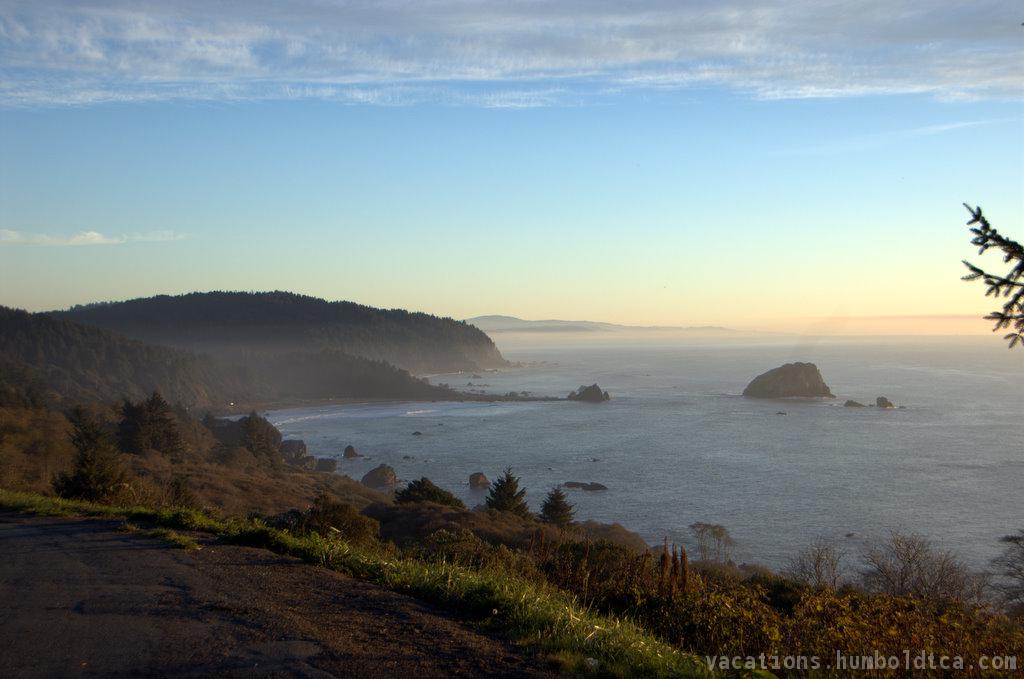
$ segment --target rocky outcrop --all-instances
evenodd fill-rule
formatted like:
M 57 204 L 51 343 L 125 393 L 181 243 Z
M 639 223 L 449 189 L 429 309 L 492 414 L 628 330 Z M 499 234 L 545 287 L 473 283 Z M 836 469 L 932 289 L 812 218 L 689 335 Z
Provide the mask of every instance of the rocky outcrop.
M 290 464 L 299 464 L 303 458 L 307 456 L 307 447 L 303 440 L 285 440 L 280 443 L 279 449 L 284 460 Z
M 487 489 L 490 485 L 490 481 L 483 472 L 477 472 L 469 475 L 469 484 L 471 488 L 480 489 Z
M 880 408 L 891 409 L 897 407 L 889 399 L 883 396 L 876 397 L 876 407 Z
M 362 457 L 352 445 L 347 445 L 344 450 L 343 455 L 344 459 L 352 459 Z
M 397 475 L 394 469 L 386 464 L 383 464 L 371 470 L 361 479 L 361 483 L 369 487 L 377 489 L 389 489 L 394 487 L 398 483 Z
M 592 482 L 586 482 L 570 481 L 563 484 L 566 488 L 578 489 L 586 491 L 598 491 L 607 490 L 607 486 L 600 483 Z
M 865 405 L 857 401 L 853 400 L 848 400 L 844 403 L 844 407 L 848 407 L 861 408 L 865 407 Z
M 337 469 L 337 460 L 333 458 L 318 458 L 315 463 L 315 471 L 322 472 L 327 472 L 334 473 Z
M 743 396 L 757 398 L 785 398 L 796 397 L 813 398 L 817 397 L 834 398 L 832 392 L 824 381 L 818 367 L 812 363 L 795 362 L 773 369 L 754 378 L 743 392 Z
M 596 383 L 589 386 L 581 386 L 575 391 L 570 393 L 567 398 L 573 401 L 582 401 L 594 403 L 601 403 L 610 400 L 610 396 L 607 391 L 603 391 Z

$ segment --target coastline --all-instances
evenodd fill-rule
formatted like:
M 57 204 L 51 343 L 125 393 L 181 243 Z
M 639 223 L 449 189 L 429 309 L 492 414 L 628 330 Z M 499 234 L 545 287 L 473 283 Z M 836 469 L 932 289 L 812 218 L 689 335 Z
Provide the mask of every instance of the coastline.
M 243 415 L 253 411 L 260 412 L 306 407 L 409 403 L 472 402 L 490 403 L 495 402 L 553 402 L 569 400 L 564 397 L 514 396 L 498 394 L 469 394 L 462 392 L 454 392 L 450 398 L 378 398 L 356 397 L 320 399 L 289 399 L 278 401 L 262 402 L 242 404 L 231 404 L 225 407 L 209 409 L 214 416 Z

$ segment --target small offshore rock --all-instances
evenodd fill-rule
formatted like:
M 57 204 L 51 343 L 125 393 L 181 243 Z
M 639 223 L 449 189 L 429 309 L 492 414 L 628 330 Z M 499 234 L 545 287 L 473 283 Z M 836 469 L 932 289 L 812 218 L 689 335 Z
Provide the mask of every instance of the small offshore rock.
M 490 487 L 490 482 L 484 473 L 480 472 L 470 474 L 469 479 L 469 484 L 471 488 L 476 488 L 481 489 Z
M 586 482 L 570 481 L 563 484 L 566 488 L 580 489 L 586 491 L 597 491 L 608 490 L 607 486 L 600 483 L 592 482 Z
M 581 385 L 577 390 L 570 393 L 567 398 L 573 401 L 581 401 L 595 403 L 602 403 L 611 399 L 608 392 L 603 390 L 596 383 L 589 386 L 585 386 Z
M 344 450 L 343 455 L 345 459 L 351 459 L 355 458 L 362 457 L 356 450 L 353 445 L 347 445 Z

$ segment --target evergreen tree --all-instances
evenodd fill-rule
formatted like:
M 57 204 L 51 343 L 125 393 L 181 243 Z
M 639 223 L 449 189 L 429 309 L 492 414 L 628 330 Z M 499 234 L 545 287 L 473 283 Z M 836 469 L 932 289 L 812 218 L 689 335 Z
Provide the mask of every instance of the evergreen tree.
M 239 421 L 241 428 L 241 445 L 258 457 L 264 457 L 273 462 L 281 462 L 282 458 L 279 450 L 283 435 L 268 421 L 253 410 L 249 415 Z
M 1009 329 L 1011 331 L 1003 337 L 1009 342 L 1010 349 L 1018 344 L 1024 347 L 1024 245 L 1007 237 L 993 228 L 979 206 L 974 208 L 964 204 L 972 218 L 968 223 L 974 236 L 971 243 L 979 247 L 979 255 L 990 249 L 995 249 L 1001 251 L 1004 263 L 1012 263 L 1010 270 L 1004 274 L 987 271 L 966 261 L 963 262 L 969 271 L 964 280 L 983 280 L 987 287 L 986 296 L 1006 299 L 1001 310 L 994 311 L 984 318 L 995 321 L 994 331 Z
M 566 526 L 572 522 L 575 514 L 574 507 L 567 499 L 560 486 L 555 486 L 548 494 L 542 505 L 540 516 L 542 521 L 562 527 Z
M 158 392 L 154 392 L 149 398 L 136 404 L 126 400 L 122 407 L 122 417 L 117 431 L 118 445 L 124 452 L 138 454 L 150 449 L 157 450 L 166 454 L 174 454 L 183 450 L 183 442 L 178 427 L 178 421 L 170 405 Z
M 492 483 L 486 502 L 487 507 L 495 510 L 509 512 L 528 519 L 531 514 L 525 499 L 526 489 L 519 489 L 519 478 L 513 475 L 511 468 L 507 468 L 502 476 Z
M 119 463 L 118 454 L 102 424 L 79 407 L 68 416 L 73 428 L 70 440 L 76 450 L 75 463 L 72 471 L 59 474 L 53 481 L 54 490 L 62 497 L 75 498 L 98 502 L 107 501 L 115 496 L 119 488 L 125 481 L 125 474 Z
M 169 403 L 156 391 L 144 403 L 147 422 L 150 428 L 150 447 L 165 453 L 178 453 L 184 448 L 178 425 L 178 419 Z

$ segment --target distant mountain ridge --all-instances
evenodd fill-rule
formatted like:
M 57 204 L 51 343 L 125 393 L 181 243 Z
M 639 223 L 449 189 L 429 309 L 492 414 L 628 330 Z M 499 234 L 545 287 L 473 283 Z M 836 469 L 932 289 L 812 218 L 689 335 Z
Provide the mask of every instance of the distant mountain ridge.
M 385 362 L 416 373 L 439 373 L 500 367 L 508 365 L 490 338 L 480 329 L 453 319 L 395 309 L 385 310 L 345 301 L 332 302 L 294 293 L 276 291 L 259 293 L 227 292 L 200 292 L 174 296 L 164 295 L 118 302 L 93 304 L 49 313 L 54 317 L 90 324 L 150 343 L 209 354 L 225 361 L 248 355 L 272 355 L 329 351 Z
M 486 315 L 466 319 L 466 323 L 474 326 L 485 332 L 605 332 L 628 331 L 674 332 L 722 334 L 737 332 L 731 329 L 715 326 L 633 326 L 591 321 L 575 321 L 554 319 L 536 320 L 527 320 L 505 315 Z

